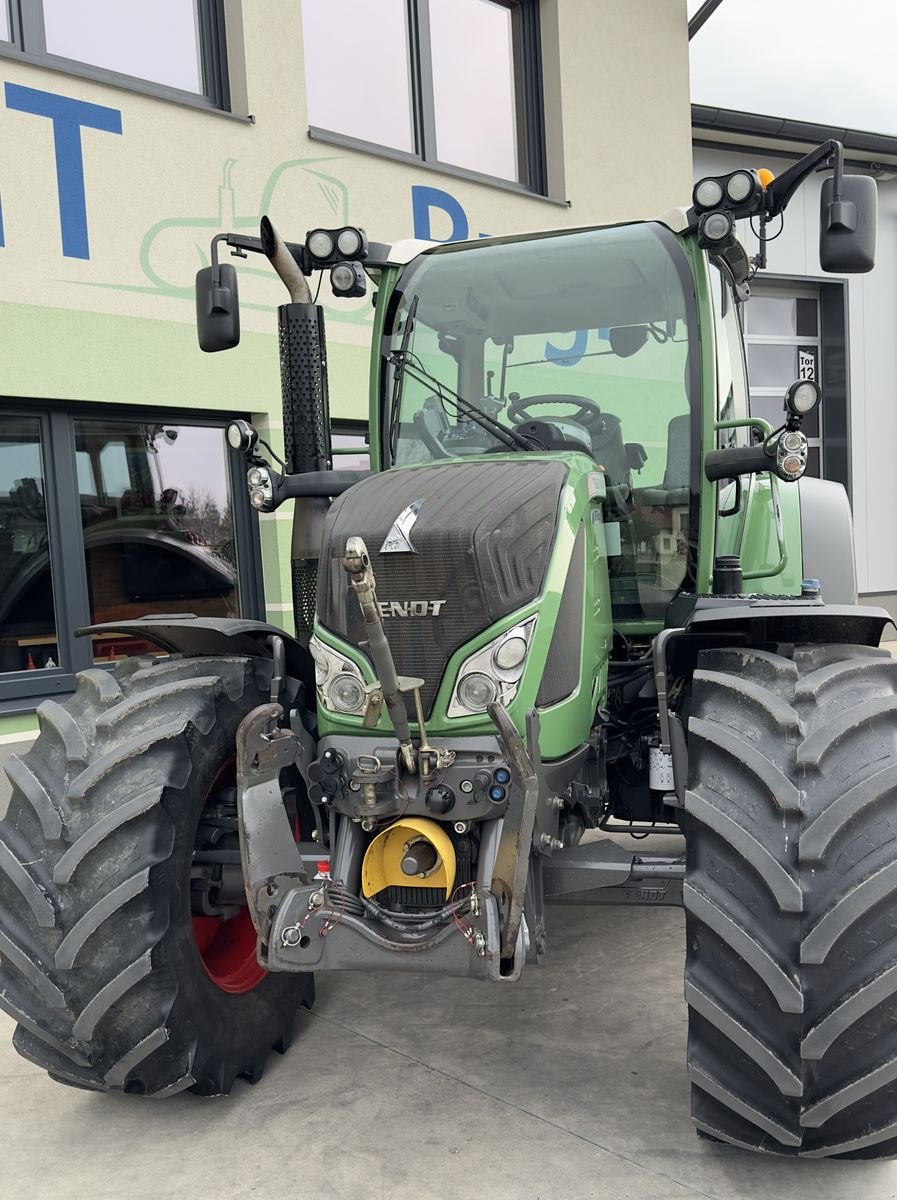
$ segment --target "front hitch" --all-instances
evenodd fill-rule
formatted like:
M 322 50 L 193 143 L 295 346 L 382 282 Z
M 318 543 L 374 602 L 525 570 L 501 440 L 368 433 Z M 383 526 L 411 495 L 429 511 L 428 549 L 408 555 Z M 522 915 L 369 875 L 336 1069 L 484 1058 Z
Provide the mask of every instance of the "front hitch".
M 242 721 L 236 734 L 238 824 L 243 877 L 250 916 L 261 941 L 267 945 L 274 911 L 286 890 L 306 884 L 308 877 L 284 803 L 280 782 L 280 771 L 295 764 L 300 754 L 299 738 L 290 730 L 279 726 L 284 710 L 278 702 L 255 707 Z

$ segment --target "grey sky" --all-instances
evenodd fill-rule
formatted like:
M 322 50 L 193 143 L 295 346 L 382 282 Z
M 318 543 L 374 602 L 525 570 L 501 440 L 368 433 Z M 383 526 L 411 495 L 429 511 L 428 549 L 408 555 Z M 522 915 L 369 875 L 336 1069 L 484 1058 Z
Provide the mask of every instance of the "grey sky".
M 780 0 L 763 7 L 738 0 L 725 0 L 690 43 L 691 97 L 696 103 L 888 134 L 897 135 L 897 98 L 893 49 L 897 27 L 897 4 L 889 0 Z M 701 0 L 688 0 L 689 18 L 700 6 Z

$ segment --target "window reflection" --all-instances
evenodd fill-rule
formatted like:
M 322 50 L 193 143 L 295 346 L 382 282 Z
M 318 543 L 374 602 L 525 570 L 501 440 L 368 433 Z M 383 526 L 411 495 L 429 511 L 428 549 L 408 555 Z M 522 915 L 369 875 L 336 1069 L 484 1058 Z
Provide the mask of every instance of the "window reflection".
M 51 669 L 60 665 L 56 631 L 50 560 L 40 423 L 34 418 L 0 416 L 0 672 Z
M 220 428 L 76 419 L 74 425 L 91 620 L 96 623 L 134 619 L 154 612 L 226 617 L 238 614 L 233 516 L 223 432 Z M 94 637 L 94 659 L 101 662 L 152 649 L 113 633 Z

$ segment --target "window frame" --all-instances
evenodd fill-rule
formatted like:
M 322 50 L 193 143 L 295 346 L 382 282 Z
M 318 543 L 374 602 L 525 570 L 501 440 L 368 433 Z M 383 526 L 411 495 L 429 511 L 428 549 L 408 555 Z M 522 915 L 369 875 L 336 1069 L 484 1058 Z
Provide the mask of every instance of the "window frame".
M 0 417 L 19 417 L 39 422 L 57 642 L 62 666 L 41 670 L 0 672 L 0 716 L 32 711 L 41 700 L 75 692 L 75 673 L 93 667 L 108 669 L 93 661 L 90 639 L 76 637 L 74 631 L 91 623 L 86 558 L 84 550 L 76 460 L 75 421 L 82 419 L 192 425 L 224 430 L 228 422 L 239 416 L 250 421 L 251 413 L 191 412 L 187 421 L 179 411 L 103 404 L 60 404 L 49 401 L 19 401 L 14 397 L 1 396 Z M 237 552 L 237 588 L 240 619 L 266 620 L 259 523 L 250 505 L 245 480 L 245 458 L 223 440 L 233 509 L 234 539 Z
M 10 42 L 0 41 L 0 57 L 10 58 L 58 71 L 215 112 L 231 115 L 231 96 L 226 39 L 225 0 L 197 0 L 199 54 L 203 91 L 196 93 L 47 52 L 42 0 L 0 0 L 0 4 L 7 3 L 10 21 Z
M 516 86 L 517 148 L 521 180 L 511 180 L 439 160 L 436 151 L 436 124 L 428 0 L 405 0 L 408 37 L 413 139 L 416 150 L 411 152 L 368 141 L 342 132 L 311 125 L 308 130 L 309 137 L 412 164 L 425 166 L 443 173 L 563 204 L 549 196 L 546 151 L 539 0 L 490 0 L 511 11 L 513 57 Z

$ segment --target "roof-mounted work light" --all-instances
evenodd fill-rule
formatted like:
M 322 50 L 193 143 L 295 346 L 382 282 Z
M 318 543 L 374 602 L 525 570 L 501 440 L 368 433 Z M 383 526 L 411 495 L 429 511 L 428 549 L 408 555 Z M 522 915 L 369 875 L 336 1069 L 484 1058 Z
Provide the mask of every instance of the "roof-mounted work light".
M 331 268 L 330 275 L 331 288 L 335 297 L 359 297 L 364 296 L 366 289 L 366 282 L 363 267 L 359 262 L 345 261 L 339 261 Z
M 368 244 L 365 231 L 356 227 L 348 226 L 335 229 L 316 229 L 309 231 L 306 237 L 305 247 L 314 268 L 318 269 L 341 262 L 362 260 L 367 256 Z

